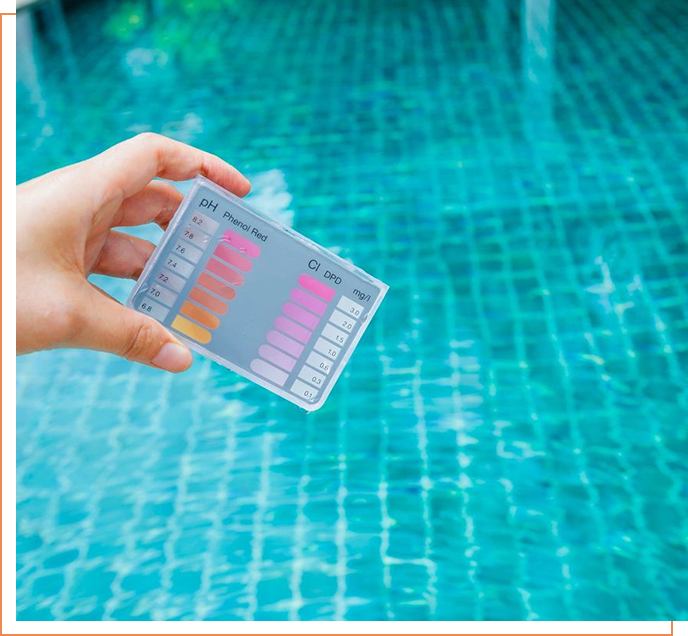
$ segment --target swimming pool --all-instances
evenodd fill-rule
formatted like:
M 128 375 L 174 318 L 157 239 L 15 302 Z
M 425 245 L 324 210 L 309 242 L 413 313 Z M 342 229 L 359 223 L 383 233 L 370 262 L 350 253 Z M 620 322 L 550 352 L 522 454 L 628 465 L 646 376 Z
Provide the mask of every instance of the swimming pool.
M 688 73 L 688 5 L 677 0 L 465 1 L 324 2 L 131 0 L 121 3 L 48 3 L 18 15 L 17 169 L 19 181 L 91 155 L 140 130 L 159 131 L 221 155 L 253 178 L 254 204 L 389 283 L 391 290 L 324 408 L 310 416 L 206 359 L 197 358 L 191 371 L 175 377 L 97 353 L 61 350 L 22 357 L 17 364 L 17 615 L 19 619 L 688 619 Z M 133 283 L 100 280 L 107 291 L 124 300 Z

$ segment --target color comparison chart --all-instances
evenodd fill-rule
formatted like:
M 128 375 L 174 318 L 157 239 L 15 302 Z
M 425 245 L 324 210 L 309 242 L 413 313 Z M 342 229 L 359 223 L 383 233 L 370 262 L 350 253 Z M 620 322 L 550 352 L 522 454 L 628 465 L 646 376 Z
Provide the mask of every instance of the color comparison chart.
M 173 331 L 193 349 L 310 411 L 321 407 L 387 291 L 386 285 L 297 233 L 280 225 L 248 207 L 243 201 L 203 177 L 198 177 L 179 209 L 131 294 L 128 305 L 158 320 Z

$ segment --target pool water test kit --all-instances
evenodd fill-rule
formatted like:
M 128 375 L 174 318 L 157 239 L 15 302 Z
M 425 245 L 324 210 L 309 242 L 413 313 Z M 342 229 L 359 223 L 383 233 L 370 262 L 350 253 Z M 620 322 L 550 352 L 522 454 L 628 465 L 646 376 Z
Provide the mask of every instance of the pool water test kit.
M 388 286 L 301 235 L 252 209 L 244 201 L 200 175 L 180 206 L 131 293 L 127 305 L 158 320 L 194 350 L 311 412 L 322 406 L 385 295 Z

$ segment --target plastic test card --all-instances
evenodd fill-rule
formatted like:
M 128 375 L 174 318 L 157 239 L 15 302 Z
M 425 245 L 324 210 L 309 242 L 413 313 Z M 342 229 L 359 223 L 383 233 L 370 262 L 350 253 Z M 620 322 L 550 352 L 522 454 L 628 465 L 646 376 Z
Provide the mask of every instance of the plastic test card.
M 199 175 L 186 196 L 134 288 L 127 305 L 160 321 L 193 349 L 311 412 L 322 406 L 389 287 L 297 233 L 250 209 L 242 200 Z

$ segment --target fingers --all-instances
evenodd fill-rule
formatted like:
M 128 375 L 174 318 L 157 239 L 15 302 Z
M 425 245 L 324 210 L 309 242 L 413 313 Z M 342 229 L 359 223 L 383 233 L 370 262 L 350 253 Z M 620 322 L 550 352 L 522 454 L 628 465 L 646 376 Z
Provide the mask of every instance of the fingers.
M 94 273 L 123 278 L 137 279 L 140 275 L 148 260 L 155 249 L 155 245 L 148 241 L 126 234 L 110 230 L 97 261 L 91 271 Z
M 85 293 L 87 306 L 79 329 L 70 345 L 113 353 L 129 360 L 177 373 L 186 370 L 192 363 L 192 353 L 164 327 L 152 318 L 121 305 L 101 291 L 89 286 Z
M 119 194 L 125 199 L 139 192 L 156 176 L 176 181 L 191 179 L 200 174 L 239 196 L 244 196 L 250 191 L 250 183 L 239 171 L 217 157 L 188 145 L 157 134 L 144 133 L 114 146 L 91 160 L 95 174 L 108 175 L 108 184 L 109 192 L 103 193 L 106 197 L 114 192 Z
M 153 221 L 165 230 L 183 199 L 183 194 L 170 184 L 162 181 L 153 181 L 141 190 L 123 201 L 118 211 L 117 218 L 113 220 L 113 226 L 133 226 L 142 225 Z

